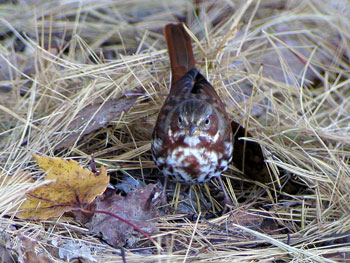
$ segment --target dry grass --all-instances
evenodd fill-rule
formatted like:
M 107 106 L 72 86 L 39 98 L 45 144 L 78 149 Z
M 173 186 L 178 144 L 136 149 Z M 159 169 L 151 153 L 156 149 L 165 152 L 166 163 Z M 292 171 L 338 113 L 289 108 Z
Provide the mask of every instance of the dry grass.
M 143 179 L 155 172 L 150 153 L 150 139 L 155 119 L 168 91 L 169 63 L 162 32 L 163 25 L 185 19 L 196 38 L 194 49 L 199 68 L 210 80 L 227 105 L 227 110 L 232 119 L 244 125 L 262 147 L 273 178 L 278 181 L 281 176 L 291 177 L 300 184 L 300 190 L 292 194 L 283 193 L 278 187 L 270 188 L 257 182 L 240 184 L 233 167 L 225 174 L 235 179 L 230 181 L 234 194 L 249 213 L 261 215 L 261 211 L 284 227 L 284 233 L 262 234 L 234 224 L 233 216 L 243 208 L 238 208 L 229 214 L 209 220 L 191 221 L 182 216 L 168 215 L 159 219 L 160 232 L 155 236 L 163 248 L 162 252 L 141 243 L 138 248 L 127 250 L 127 262 L 327 262 L 342 261 L 342 252 L 346 252 L 349 260 L 350 248 L 337 240 L 341 235 L 350 233 L 350 171 L 349 167 L 350 147 L 350 83 L 349 79 L 350 21 L 350 2 L 345 0 L 335 2 L 322 0 L 306 1 L 207 1 L 194 5 L 189 1 L 144 1 L 140 0 L 120 1 L 21 1 L 17 4 L 0 4 L 0 11 L 0 152 L 0 166 L 2 174 L 17 175 L 28 169 L 33 176 L 41 172 L 33 163 L 31 152 L 77 159 L 84 165 L 88 165 L 91 153 L 95 154 L 97 163 L 106 164 L 111 174 L 117 175 L 116 171 L 122 166 L 124 173 Z M 22 199 L 28 185 L 24 182 L 19 182 L 11 187 L 0 186 L 0 205 L 2 238 L 13 245 L 18 244 L 19 233 L 38 240 L 46 249 L 71 239 L 87 245 L 97 262 L 122 262 L 115 249 L 86 233 L 72 220 L 64 217 L 55 221 L 42 222 L 20 221 L 5 214 Z M 107 127 L 85 137 L 73 146 L 56 153 L 53 148 L 69 135 L 68 125 L 86 105 L 141 91 L 145 92 L 132 109 Z M 51 255 L 59 262 L 58 255 Z

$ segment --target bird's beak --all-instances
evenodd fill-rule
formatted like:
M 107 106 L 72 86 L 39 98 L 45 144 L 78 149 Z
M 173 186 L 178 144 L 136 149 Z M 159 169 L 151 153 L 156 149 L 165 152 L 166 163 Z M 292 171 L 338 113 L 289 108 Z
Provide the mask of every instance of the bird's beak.
M 199 131 L 195 129 L 197 128 L 194 124 L 190 123 L 188 130 L 188 132 L 189 136 L 198 135 L 199 133 Z

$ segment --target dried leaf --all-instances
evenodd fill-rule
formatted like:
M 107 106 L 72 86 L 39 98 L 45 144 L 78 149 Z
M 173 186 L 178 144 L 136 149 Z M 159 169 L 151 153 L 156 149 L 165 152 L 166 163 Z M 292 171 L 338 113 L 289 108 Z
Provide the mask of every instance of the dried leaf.
M 14 246 L 13 239 L 11 235 L 11 231 L 17 231 L 17 228 L 13 225 L 9 225 L 5 228 L 7 229 L 2 228 L 0 234 L 0 262 L 3 263 L 13 263 L 18 262 L 18 257 L 15 252 Z
M 20 249 L 19 258 L 19 262 L 30 263 L 50 263 L 52 262 L 47 255 L 47 252 L 40 246 L 39 246 L 37 241 L 21 235 L 19 236 L 20 240 L 20 244 L 19 242 Z
M 96 262 L 96 261 L 91 254 L 91 251 L 89 247 L 88 247 L 84 244 L 80 242 L 75 242 L 71 240 L 66 243 L 61 245 L 59 248 L 59 257 L 67 262 L 70 262 L 72 258 L 73 259 L 84 259 L 90 262 Z
M 105 103 L 101 106 L 101 104 L 95 104 L 89 105 L 83 109 L 69 125 L 67 128 L 68 131 L 74 131 L 63 141 L 55 146 L 55 150 L 66 148 L 74 144 L 78 138 L 91 133 L 107 125 L 111 121 L 116 119 L 124 112 L 129 110 L 133 106 L 137 99 L 137 95 L 132 97 L 123 97 L 118 100 L 112 100 Z
M 159 193 L 156 186 L 151 184 L 144 188 L 138 189 L 130 193 L 125 197 L 115 194 L 113 190 L 108 189 L 102 198 L 96 199 L 96 210 L 102 210 L 111 212 L 132 223 L 147 233 L 153 233 L 158 231 L 154 218 L 158 216 L 158 212 L 154 203 Z M 140 233 L 136 231 L 130 226 L 110 216 L 102 214 L 95 213 L 91 220 L 87 225 L 92 233 L 101 234 L 103 239 L 113 246 L 122 246 L 126 244 L 131 247 L 143 237 Z
M 262 233 L 271 234 L 280 234 L 281 230 L 277 223 L 273 220 L 267 217 L 265 213 L 257 211 L 251 211 L 247 209 L 243 208 L 241 208 L 234 211 L 236 212 L 232 214 L 232 218 L 229 220 L 233 223 Z
M 52 158 L 47 156 L 43 156 L 33 155 L 40 167 L 46 171 L 45 181 L 48 183 L 28 192 L 26 201 L 23 203 L 17 216 L 21 218 L 34 219 L 46 219 L 52 217 L 57 217 L 61 215 L 65 212 L 80 208 L 92 202 L 96 196 L 101 195 L 105 190 L 109 182 L 109 178 L 104 167 L 102 166 L 99 176 L 87 169 L 80 166 L 76 161 L 70 160 L 69 161 L 58 158 Z
M 249 210 L 244 209 L 240 209 L 233 215 L 232 219 L 233 223 L 252 229 L 258 231 L 264 219 L 263 217 L 254 213 L 247 211 Z
M 15 260 L 12 256 L 9 251 L 4 245 L 0 244 L 0 262 L 5 263 L 14 263 L 15 261 Z

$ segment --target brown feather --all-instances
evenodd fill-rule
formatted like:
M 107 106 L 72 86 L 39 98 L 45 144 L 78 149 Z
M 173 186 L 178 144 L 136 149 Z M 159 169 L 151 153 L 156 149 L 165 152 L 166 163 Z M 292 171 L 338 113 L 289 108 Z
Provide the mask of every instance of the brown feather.
M 190 70 L 195 67 L 195 62 L 192 47 L 191 40 L 189 36 L 184 28 L 182 24 L 167 24 L 164 29 L 164 33 L 168 49 L 170 59 L 172 75 L 172 87 Z

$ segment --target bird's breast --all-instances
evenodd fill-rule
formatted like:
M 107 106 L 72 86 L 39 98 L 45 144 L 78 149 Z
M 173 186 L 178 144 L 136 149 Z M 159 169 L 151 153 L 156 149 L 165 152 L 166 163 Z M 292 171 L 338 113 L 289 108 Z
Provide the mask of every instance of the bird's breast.
M 232 143 L 226 143 L 226 147 L 224 142 L 220 142 L 220 136 L 214 141 L 212 137 L 210 141 L 206 136 L 185 136 L 187 135 L 177 136 L 176 141 L 174 138 L 174 134 L 171 134 L 173 139 L 168 139 L 163 142 L 162 149 L 164 150 L 162 155 L 155 159 L 158 167 L 160 167 L 164 174 L 174 177 L 176 181 L 191 183 L 200 183 L 208 181 L 213 177 L 219 176 L 222 172 L 226 170 L 231 159 L 232 153 Z M 226 155 L 221 149 L 227 148 L 225 149 Z M 224 143 L 224 147 L 220 145 Z

